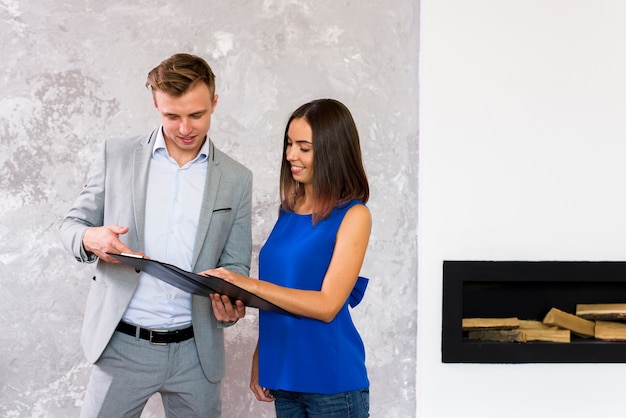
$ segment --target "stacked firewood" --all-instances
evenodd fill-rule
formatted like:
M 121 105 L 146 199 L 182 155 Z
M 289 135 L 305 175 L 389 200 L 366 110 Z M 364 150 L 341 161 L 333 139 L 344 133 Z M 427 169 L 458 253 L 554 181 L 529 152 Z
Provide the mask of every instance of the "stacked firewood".
M 626 341 L 626 304 L 577 304 L 575 313 L 569 313 L 553 307 L 541 321 L 535 320 L 520 319 L 515 317 L 501 318 L 462 318 L 462 329 L 467 332 L 467 336 L 471 340 L 506 342 L 520 342 L 541 341 L 565 343 L 570 343 L 572 334 L 585 339 L 596 339 L 606 341 Z

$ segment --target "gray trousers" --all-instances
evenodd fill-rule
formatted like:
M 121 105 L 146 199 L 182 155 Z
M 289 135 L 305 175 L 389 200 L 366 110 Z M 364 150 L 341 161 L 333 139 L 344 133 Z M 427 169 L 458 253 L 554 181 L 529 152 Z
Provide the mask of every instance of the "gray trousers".
M 161 395 L 166 417 L 171 418 L 188 418 L 192 417 L 217 418 L 221 415 L 220 382 L 214 383 L 207 380 L 202 370 L 193 338 L 182 342 L 160 346 L 116 331 L 102 356 L 93 366 L 81 412 L 81 418 L 112 418 L 139 417 L 149 398 L 158 391 Z

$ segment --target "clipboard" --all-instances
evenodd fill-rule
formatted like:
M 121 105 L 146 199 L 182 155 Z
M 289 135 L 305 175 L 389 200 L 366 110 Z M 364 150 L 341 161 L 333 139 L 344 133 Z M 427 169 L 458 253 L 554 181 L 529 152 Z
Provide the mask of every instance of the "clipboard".
M 154 277 L 180 289 L 186 292 L 204 296 L 208 296 L 214 293 L 223 294 L 229 296 L 233 301 L 238 299 L 242 301 L 246 306 L 299 318 L 299 317 L 260 297 L 229 282 L 215 276 L 203 275 L 186 271 L 174 265 L 158 261 L 127 253 L 118 254 L 106 253 L 112 257 L 139 270 L 146 272 Z

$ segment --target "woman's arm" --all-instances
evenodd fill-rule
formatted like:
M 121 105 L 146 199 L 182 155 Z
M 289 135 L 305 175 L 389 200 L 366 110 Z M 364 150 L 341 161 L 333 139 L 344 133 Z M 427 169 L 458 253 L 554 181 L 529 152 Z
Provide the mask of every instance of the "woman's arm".
M 293 289 L 280 286 L 264 281 L 253 279 L 234 273 L 222 268 L 208 271 L 207 273 L 222 278 L 239 286 L 297 315 L 308 317 L 327 322 L 332 321 L 345 303 L 357 280 L 365 255 L 369 240 L 371 228 L 371 216 L 368 208 L 363 205 L 355 205 L 347 211 L 337 233 L 336 243 L 329 267 L 323 281 L 321 290 L 317 291 Z
M 253 355 L 252 364 L 250 384 L 250 388 L 255 396 L 259 401 L 271 402 L 275 400 L 271 394 L 269 389 L 261 387 L 259 384 L 258 359 L 258 341 Z

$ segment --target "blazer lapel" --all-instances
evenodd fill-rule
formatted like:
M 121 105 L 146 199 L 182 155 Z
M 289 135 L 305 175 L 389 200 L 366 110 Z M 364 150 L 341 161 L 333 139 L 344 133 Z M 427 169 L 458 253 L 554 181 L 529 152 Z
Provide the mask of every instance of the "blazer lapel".
M 214 144 L 209 139 L 209 154 L 207 170 L 207 176 L 204 190 L 201 210 L 198 222 L 198 227 L 194 245 L 194 251 L 192 265 L 195 269 L 200 253 L 208 235 L 209 227 L 217 196 L 221 177 L 221 171 L 219 165 L 219 159 L 216 160 Z
M 147 184 L 150 159 L 151 161 L 152 151 L 159 128 L 155 130 L 142 141 L 141 146 L 135 149 L 133 164 L 133 178 L 131 184 L 135 227 L 138 237 L 139 248 L 143 251 L 144 245 L 145 217 L 145 209 L 147 189 Z

